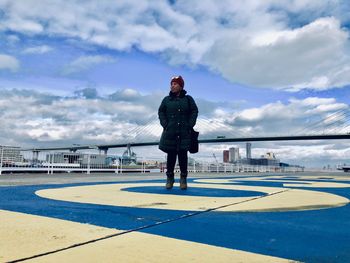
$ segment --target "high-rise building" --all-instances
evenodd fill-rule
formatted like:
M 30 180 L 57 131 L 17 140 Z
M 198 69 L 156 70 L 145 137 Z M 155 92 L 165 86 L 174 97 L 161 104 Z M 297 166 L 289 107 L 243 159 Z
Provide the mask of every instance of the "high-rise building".
M 8 163 L 23 162 L 23 157 L 20 153 L 20 147 L 5 146 L 1 146 L 0 144 L 0 158 L 1 163 Z
M 229 162 L 232 163 L 237 162 L 240 158 L 239 152 L 239 148 L 237 148 L 233 147 L 229 148 Z
M 246 157 L 247 159 L 251 159 L 251 143 L 247 142 L 246 145 Z
M 229 163 L 229 150 L 224 150 L 223 153 L 223 162 L 225 163 Z

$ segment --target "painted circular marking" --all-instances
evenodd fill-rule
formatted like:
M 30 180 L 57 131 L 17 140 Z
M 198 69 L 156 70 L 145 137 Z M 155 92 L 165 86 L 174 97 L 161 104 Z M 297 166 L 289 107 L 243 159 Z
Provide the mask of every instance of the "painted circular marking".
M 344 197 L 324 192 L 301 189 L 294 189 L 279 187 L 256 186 L 233 184 L 229 184 L 233 179 L 202 179 L 195 182 L 206 182 L 204 183 L 189 183 L 189 189 L 200 192 L 204 189 L 248 191 L 248 193 L 254 191 L 259 194 L 255 196 L 236 197 L 200 196 L 181 194 L 164 194 L 164 191 L 176 193 L 177 184 L 173 190 L 165 190 L 155 193 L 130 191 L 130 189 L 160 189 L 164 187 L 164 183 L 128 183 L 69 187 L 54 189 L 49 189 L 37 191 L 36 194 L 42 197 L 73 202 L 120 206 L 127 207 L 193 211 L 202 211 L 215 208 L 217 211 L 234 212 L 253 211 L 257 212 L 264 211 L 282 211 L 309 210 L 342 206 L 348 204 L 349 200 Z M 265 192 L 265 196 L 260 194 Z

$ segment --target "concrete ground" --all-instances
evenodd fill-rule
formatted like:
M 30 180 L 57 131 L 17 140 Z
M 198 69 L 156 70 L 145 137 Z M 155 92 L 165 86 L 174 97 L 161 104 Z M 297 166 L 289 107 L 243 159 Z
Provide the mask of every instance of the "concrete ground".
M 254 174 L 189 174 L 189 190 L 181 191 L 178 186 L 178 179 L 172 191 L 164 189 L 164 177 L 158 174 L 53 174 L 17 174 L 0 176 L 0 262 L 200 262 L 350 262 L 350 176 L 346 173 L 307 173 L 265 174 L 258 173 Z

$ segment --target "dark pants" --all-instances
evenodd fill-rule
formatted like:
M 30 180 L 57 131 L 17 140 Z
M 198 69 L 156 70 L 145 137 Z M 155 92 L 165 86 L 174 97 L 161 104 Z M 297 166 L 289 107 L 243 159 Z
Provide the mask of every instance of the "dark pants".
M 174 173 L 174 170 L 176 161 L 176 157 L 178 156 L 179 164 L 182 177 L 183 176 L 187 176 L 187 168 L 188 160 L 187 151 L 183 150 L 178 150 L 180 151 L 174 151 L 168 152 L 167 157 L 167 173 Z

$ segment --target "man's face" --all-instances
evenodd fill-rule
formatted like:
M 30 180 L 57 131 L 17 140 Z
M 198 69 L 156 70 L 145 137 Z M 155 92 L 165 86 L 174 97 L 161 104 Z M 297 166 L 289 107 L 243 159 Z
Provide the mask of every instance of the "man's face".
M 182 87 L 176 82 L 171 82 L 171 92 L 174 93 L 179 93 L 182 89 Z

